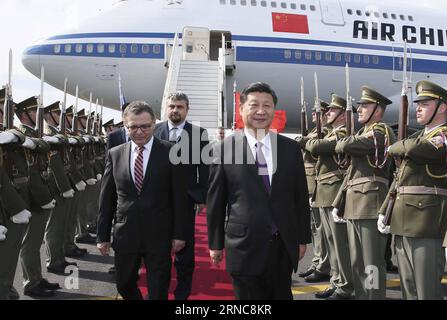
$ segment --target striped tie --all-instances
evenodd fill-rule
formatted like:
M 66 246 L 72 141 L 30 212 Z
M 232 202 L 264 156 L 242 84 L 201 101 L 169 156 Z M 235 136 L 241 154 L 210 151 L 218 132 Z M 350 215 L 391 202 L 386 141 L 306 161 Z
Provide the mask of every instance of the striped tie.
M 144 175 L 143 170 L 143 153 L 145 149 L 145 147 L 143 146 L 138 148 L 138 155 L 135 161 L 135 170 L 134 174 L 135 180 L 135 186 L 139 194 L 140 193 L 143 186 Z

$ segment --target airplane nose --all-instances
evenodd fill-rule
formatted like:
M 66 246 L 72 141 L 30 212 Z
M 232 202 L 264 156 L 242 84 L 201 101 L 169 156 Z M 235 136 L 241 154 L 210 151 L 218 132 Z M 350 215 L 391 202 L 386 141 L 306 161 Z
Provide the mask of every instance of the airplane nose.
M 40 59 L 39 48 L 41 46 L 33 46 L 26 49 L 25 50 L 22 55 L 22 63 L 25 68 L 31 73 L 39 78 L 41 65 Z

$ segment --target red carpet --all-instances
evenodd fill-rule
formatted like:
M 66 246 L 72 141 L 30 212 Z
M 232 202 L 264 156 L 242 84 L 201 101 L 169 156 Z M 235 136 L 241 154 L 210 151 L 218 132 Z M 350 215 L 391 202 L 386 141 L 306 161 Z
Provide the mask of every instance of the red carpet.
M 196 260 L 196 264 L 194 273 L 192 293 L 189 300 L 235 300 L 231 283 L 231 279 L 225 270 L 225 262 L 222 262 L 219 267 L 215 266 L 210 263 L 208 244 L 206 218 L 206 211 L 204 211 L 196 217 Z M 143 266 L 140 271 L 140 278 L 138 284 L 140 290 L 145 298 L 148 291 L 146 280 L 146 270 Z M 172 268 L 171 285 L 169 295 L 170 300 L 174 299 L 173 291 L 176 286 L 176 275 L 174 267 Z

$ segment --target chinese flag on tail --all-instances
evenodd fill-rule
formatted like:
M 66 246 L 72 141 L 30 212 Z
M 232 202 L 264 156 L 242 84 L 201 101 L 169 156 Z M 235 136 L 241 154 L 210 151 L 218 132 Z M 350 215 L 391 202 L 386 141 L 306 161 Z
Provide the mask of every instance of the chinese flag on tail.
M 276 110 L 275 112 L 275 116 L 271 126 L 271 130 L 275 130 L 279 133 L 283 132 L 285 128 L 287 121 L 286 112 L 283 110 Z M 244 123 L 239 111 L 240 107 L 240 93 L 236 93 L 235 99 L 236 99 L 235 121 L 235 129 L 243 129 L 244 127 Z
M 306 15 L 302 15 L 281 13 L 277 13 L 273 12 L 272 15 L 273 31 L 276 32 L 297 33 L 304 34 L 309 34 L 309 30 L 308 19 Z

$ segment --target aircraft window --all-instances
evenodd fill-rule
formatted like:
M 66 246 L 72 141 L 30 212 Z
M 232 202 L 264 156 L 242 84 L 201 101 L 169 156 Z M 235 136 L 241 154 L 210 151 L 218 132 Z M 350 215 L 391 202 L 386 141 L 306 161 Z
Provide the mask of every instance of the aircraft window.
M 352 15 L 353 13 L 352 9 L 348 9 L 347 12 L 349 15 Z
M 143 45 L 142 46 L 142 53 L 144 54 L 148 54 L 150 50 L 149 45 L 145 44 Z
M 379 57 L 377 56 L 373 56 L 372 62 L 374 62 L 372 63 L 376 65 L 379 64 Z
M 400 15 L 400 19 L 403 20 L 405 20 L 405 16 L 404 15 Z
M 132 44 L 131 47 L 131 53 L 133 54 L 137 54 L 138 52 L 138 45 L 136 44 Z
M 307 60 L 311 60 L 312 58 L 312 52 L 310 51 L 305 51 L 305 59 Z
M 226 0 L 220 0 L 220 4 L 225 5 L 226 4 Z
M 276 2 L 274 1 L 271 2 L 271 7 L 276 8 L 277 6 Z
M 261 1 L 261 5 L 262 7 L 266 7 L 267 5 L 267 1 Z
M 232 5 L 236 5 L 236 0 L 230 0 L 230 4 Z
M 75 49 L 76 53 L 82 53 L 82 51 L 83 45 L 81 44 L 76 44 L 76 45 Z
M 345 62 L 350 62 L 351 60 L 351 54 L 345 54 Z
M 290 3 L 291 10 L 292 9 L 297 9 L 297 7 L 295 3 Z
M 374 16 L 377 18 L 381 17 L 380 16 L 379 12 L 374 12 Z
M 251 0 L 251 6 L 257 6 L 257 1 L 255 0 Z
M 312 11 L 316 11 L 316 7 L 314 5 L 310 5 L 310 10 Z
M 153 47 L 153 51 L 155 54 L 159 54 L 161 49 L 160 46 L 161 45 L 154 45 Z
M 356 14 L 359 16 L 363 15 L 362 14 L 361 10 L 356 10 Z
M 383 15 L 383 18 L 388 19 L 388 14 L 386 13 L 381 14 Z
M 116 48 L 115 44 L 109 44 L 108 49 L 109 53 L 113 54 L 114 52 L 115 54 Z
M 368 11 L 365 11 L 365 15 L 368 17 L 372 14 Z
M 241 0 L 241 4 L 242 6 L 246 6 L 247 4 L 246 0 Z
M 317 61 L 321 61 L 322 59 L 322 53 L 320 52 L 315 52 L 315 58 Z
M 325 60 L 327 61 L 331 61 L 332 59 L 332 54 L 330 52 L 326 52 L 325 55 Z
M 120 44 L 119 49 L 120 53 L 124 54 L 127 53 L 127 45 L 125 44 Z
M 305 4 L 301 4 L 300 6 L 301 10 L 306 10 L 306 5 Z
M 339 53 L 335 53 L 335 60 L 336 62 L 340 62 L 341 60 L 341 54 Z
M 295 53 L 295 59 L 300 60 L 302 58 L 302 54 L 300 50 L 296 50 Z
M 87 53 L 93 53 L 94 45 L 92 44 L 88 44 L 87 43 L 86 48 Z
M 98 44 L 97 47 L 97 52 L 100 53 L 104 53 L 105 49 L 105 45 L 103 44 Z
M 291 50 L 284 50 L 284 57 L 287 59 L 291 59 L 292 55 Z
M 397 18 L 396 15 L 397 14 L 391 14 L 391 18 L 395 20 Z
M 354 62 L 358 64 L 361 62 L 361 58 L 360 55 L 354 55 Z
M 71 53 L 72 45 L 70 44 L 66 44 L 64 49 L 65 53 Z
M 413 16 L 408 16 L 408 20 L 410 21 L 414 21 Z
M 54 53 L 59 54 L 61 50 L 61 45 L 58 44 L 54 46 Z
M 364 64 L 369 64 L 370 62 L 370 57 L 368 55 L 364 55 L 363 58 L 363 59 Z
M 283 2 L 281 2 L 281 8 L 282 8 L 286 9 L 287 7 L 287 3 Z

